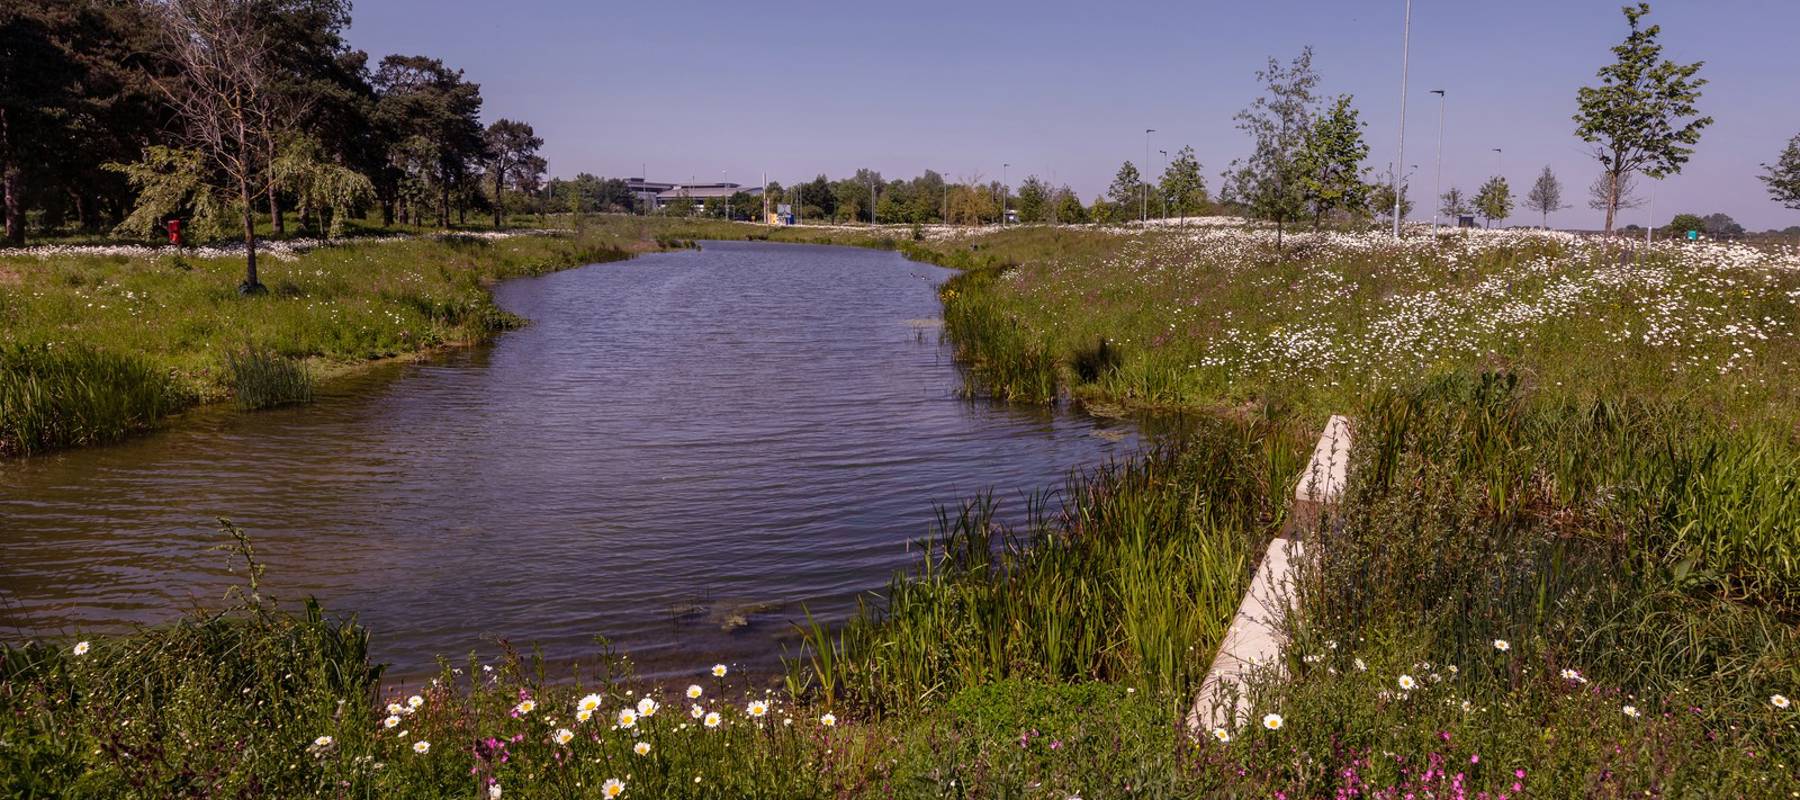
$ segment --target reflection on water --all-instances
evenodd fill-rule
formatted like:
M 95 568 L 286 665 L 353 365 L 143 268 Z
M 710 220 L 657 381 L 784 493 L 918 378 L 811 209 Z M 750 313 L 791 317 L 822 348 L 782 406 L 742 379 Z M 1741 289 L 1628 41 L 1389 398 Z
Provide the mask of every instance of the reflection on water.
M 551 658 L 582 658 L 604 634 L 643 665 L 685 669 L 719 660 L 770 668 L 803 608 L 834 621 L 911 559 L 905 544 L 927 532 L 934 508 L 991 488 L 1017 514 L 1023 493 L 1057 487 L 1066 471 L 1137 447 L 1129 428 L 1044 410 L 959 401 L 956 374 L 937 338 L 935 286 L 950 272 L 884 252 L 808 246 L 710 242 L 703 250 L 654 255 L 503 284 L 496 290 L 502 305 L 535 321 L 488 347 L 461 350 L 420 363 L 386 365 L 331 387 L 315 405 L 253 414 L 205 408 L 163 432 L 117 445 L 0 464 L 0 636 L 8 640 L 159 622 L 197 604 L 215 606 L 232 582 L 212 517 L 227 516 L 248 530 L 268 567 L 269 594 L 291 599 L 313 594 L 333 611 L 356 612 L 374 631 L 377 656 L 405 675 L 430 670 L 435 656 L 491 650 L 494 637 L 541 645 Z

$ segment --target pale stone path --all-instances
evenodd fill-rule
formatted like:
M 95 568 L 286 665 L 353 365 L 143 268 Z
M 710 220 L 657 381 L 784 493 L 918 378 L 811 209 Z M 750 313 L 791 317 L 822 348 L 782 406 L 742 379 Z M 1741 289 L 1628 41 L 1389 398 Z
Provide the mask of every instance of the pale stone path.
M 1243 695 L 1249 675 L 1258 670 L 1281 670 L 1281 621 L 1291 607 L 1292 564 L 1305 553 L 1303 543 L 1280 536 L 1270 544 L 1222 642 L 1186 721 L 1191 733 L 1198 735 L 1213 728 L 1231 728 L 1246 722 L 1251 710 Z M 1323 508 L 1341 497 L 1347 478 L 1351 433 L 1349 419 L 1336 415 L 1331 417 L 1296 488 L 1289 532 L 1305 531 Z

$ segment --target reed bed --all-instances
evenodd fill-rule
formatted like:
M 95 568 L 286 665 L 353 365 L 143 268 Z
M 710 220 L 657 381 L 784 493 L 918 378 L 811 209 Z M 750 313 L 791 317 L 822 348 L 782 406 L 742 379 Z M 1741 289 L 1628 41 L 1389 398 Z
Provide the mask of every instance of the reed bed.
M 922 543 L 918 567 L 895 577 L 879 600 L 835 633 L 809 626 L 803 652 L 789 661 L 789 690 L 875 714 L 917 711 L 967 687 L 1013 678 L 1052 682 L 1104 681 L 1162 695 L 1191 694 L 1203 675 L 1248 582 L 1257 555 L 1280 526 L 1285 510 L 1276 500 L 1299 469 L 1302 438 L 1265 422 L 1200 420 L 1182 443 L 1071 477 L 1057 509 L 1038 497 L 1021 531 L 996 524 L 992 498 L 979 498 L 954 510 L 940 509 L 934 536 Z
M 0 456 L 25 455 L 58 447 L 107 441 L 150 426 L 186 402 L 181 389 L 144 359 L 129 353 L 103 351 L 80 345 L 59 346 L 0 343 Z

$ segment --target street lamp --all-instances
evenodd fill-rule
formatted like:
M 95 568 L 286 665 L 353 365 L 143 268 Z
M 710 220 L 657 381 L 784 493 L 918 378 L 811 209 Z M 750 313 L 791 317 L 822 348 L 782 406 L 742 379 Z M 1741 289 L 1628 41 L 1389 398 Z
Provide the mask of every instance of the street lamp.
M 1437 148 L 1433 199 L 1433 233 L 1436 234 L 1438 227 L 1438 211 L 1436 207 L 1437 197 L 1441 195 L 1441 179 L 1442 153 L 1444 134 L 1444 125 L 1446 98 L 1446 90 L 1438 89 L 1430 92 L 1440 97 L 1440 124 Z
M 1397 156 L 1395 160 L 1396 165 L 1404 162 L 1404 141 L 1410 37 L 1411 0 L 1406 0 L 1403 28 L 1403 59 L 1399 130 L 1397 141 Z M 1401 238 L 1401 202 L 1400 187 L 1397 176 L 1393 189 L 1394 197 L 1393 220 L 1393 234 L 1396 239 Z
M 1010 165 L 1009 163 L 1003 163 L 1002 198 L 1002 213 L 1000 219 L 1000 223 L 1003 228 L 1006 224 L 1007 218 L 1007 203 L 1009 195 L 1009 187 L 1007 181 L 1007 171 Z
M 1167 207 L 1168 195 L 1166 191 L 1159 191 L 1159 195 L 1162 203 L 1162 218 L 1166 220 L 1168 208 Z M 1168 154 L 1166 150 L 1161 149 L 1157 150 L 1162 157 L 1166 173 L 1168 161 Z
M 1503 173 L 1503 148 L 1493 148 L 1493 150 L 1496 154 L 1496 174 L 1497 176 Z
M 1141 191 L 1142 196 L 1140 220 L 1147 221 L 1147 205 L 1148 185 L 1146 181 Z M 1150 134 L 1154 133 L 1156 129 L 1145 129 L 1145 142 L 1144 169 L 1148 170 L 1148 162 L 1149 142 Z

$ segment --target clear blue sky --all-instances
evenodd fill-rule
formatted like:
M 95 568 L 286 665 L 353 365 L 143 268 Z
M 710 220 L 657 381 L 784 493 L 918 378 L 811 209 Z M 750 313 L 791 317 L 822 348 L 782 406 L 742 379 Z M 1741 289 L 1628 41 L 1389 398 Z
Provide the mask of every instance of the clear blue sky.
M 902 178 L 932 167 L 952 177 L 999 177 L 1005 161 L 1011 184 L 1032 173 L 1072 185 L 1086 200 L 1103 188 L 1123 160 L 1141 161 L 1150 127 L 1152 171 L 1160 166 L 1159 150 L 1195 146 L 1211 188 L 1228 162 L 1248 149 L 1230 117 L 1257 95 L 1253 72 L 1271 56 L 1287 59 L 1311 43 L 1326 92 L 1355 94 L 1377 171 L 1393 160 L 1398 120 L 1402 0 L 1307 0 L 1144 2 L 684 2 L 600 0 L 359 0 L 350 39 L 377 59 L 389 52 L 438 56 L 483 86 L 485 118 L 516 117 L 536 126 L 554 174 L 648 175 L 653 179 L 758 181 L 763 172 L 785 183 L 823 172 L 837 178 L 865 165 Z M 1430 214 L 1438 109 L 1433 87 L 1449 91 L 1442 183 L 1470 190 L 1499 169 L 1521 194 L 1542 165 L 1554 167 L 1574 208 L 1553 217 L 1553 225 L 1598 227 L 1599 214 L 1585 209 L 1585 191 L 1598 169 L 1572 131 L 1575 88 L 1590 82 L 1626 29 L 1618 0 L 1415 0 L 1405 160 L 1414 170 L 1415 217 Z M 1799 3 L 1794 0 L 1661 0 L 1653 3 L 1668 57 L 1706 62 L 1702 110 L 1716 119 L 1682 173 L 1654 187 L 1658 222 L 1678 211 L 1725 211 L 1752 230 L 1800 224 L 1800 214 L 1771 203 L 1756 175 L 1800 129 Z M 1623 223 L 1646 221 L 1641 209 L 1624 212 Z

